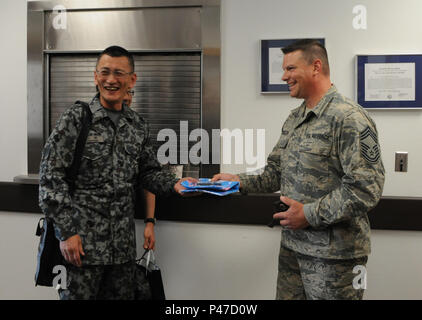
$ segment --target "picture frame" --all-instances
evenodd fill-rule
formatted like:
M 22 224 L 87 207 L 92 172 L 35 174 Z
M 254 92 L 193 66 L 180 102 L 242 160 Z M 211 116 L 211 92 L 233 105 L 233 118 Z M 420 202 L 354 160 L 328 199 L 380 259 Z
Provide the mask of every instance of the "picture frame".
M 283 72 L 282 66 L 283 60 L 283 54 L 281 49 L 301 39 L 297 38 L 295 39 L 265 40 L 261 40 L 261 94 L 270 93 L 289 93 L 288 85 L 285 82 L 281 80 Z M 311 38 L 318 40 L 325 46 L 325 38 Z
M 422 109 L 422 90 L 417 90 L 422 84 L 422 54 L 384 54 L 380 55 L 356 55 L 356 102 L 366 109 L 395 110 L 409 110 Z

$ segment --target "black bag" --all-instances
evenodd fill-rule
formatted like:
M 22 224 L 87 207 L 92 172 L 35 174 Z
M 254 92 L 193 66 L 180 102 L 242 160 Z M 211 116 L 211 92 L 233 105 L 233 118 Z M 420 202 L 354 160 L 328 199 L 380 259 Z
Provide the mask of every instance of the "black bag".
M 141 258 L 136 261 L 135 284 L 135 300 L 159 300 L 161 301 L 166 300 L 165 295 L 163 283 L 160 269 L 156 263 L 154 255 L 152 250 L 145 250 L 145 251 Z
M 54 226 L 51 220 L 46 218 L 41 218 L 38 224 L 36 234 L 37 236 L 41 236 L 38 252 L 37 261 L 38 261 L 37 266 L 35 277 L 35 285 L 48 286 L 52 286 L 53 281 L 54 277 L 53 268 L 57 265 L 64 265 L 64 259 L 61 253 L 59 246 L 59 242 L 55 236 Z
M 37 257 L 37 266 L 35 276 L 35 286 L 39 285 L 44 286 L 52 286 L 55 275 L 53 272 L 53 268 L 57 265 L 63 265 L 65 261 L 61 253 L 59 245 L 59 241 L 55 236 L 54 225 L 52 220 L 47 218 L 41 218 L 38 223 L 36 232 L 36 236 L 40 236 L 40 240 Z M 83 152 L 90 128 L 92 120 L 92 114 L 88 104 L 81 101 L 76 101 L 75 104 L 80 104 L 83 108 L 82 128 L 77 141 L 73 161 L 71 166 L 66 172 L 66 181 L 69 185 L 70 192 L 73 193 L 75 181 L 79 170 Z

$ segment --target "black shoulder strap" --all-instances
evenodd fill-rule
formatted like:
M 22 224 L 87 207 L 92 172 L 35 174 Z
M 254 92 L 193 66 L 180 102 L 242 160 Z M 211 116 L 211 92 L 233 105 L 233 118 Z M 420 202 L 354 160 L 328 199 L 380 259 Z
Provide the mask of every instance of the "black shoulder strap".
M 73 161 L 71 166 L 66 172 L 66 180 L 69 184 L 70 192 L 73 193 L 75 186 L 75 182 L 80 166 L 83 152 L 88 135 L 91 126 L 92 120 L 92 113 L 87 102 L 77 101 L 74 103 L 83 106 L 82 119 L 82 127 L 77 140 L 75 150 Z

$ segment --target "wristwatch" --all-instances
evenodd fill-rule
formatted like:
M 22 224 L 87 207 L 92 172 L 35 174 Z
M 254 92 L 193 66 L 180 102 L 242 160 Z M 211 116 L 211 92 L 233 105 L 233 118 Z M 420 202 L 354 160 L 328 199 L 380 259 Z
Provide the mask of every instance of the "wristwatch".
M 143 220 L 145 221 L 144 222 L 145 224 L 149 222 L 153 223 L 155 226 L 156 220 L 155 218 L 147 218 Z

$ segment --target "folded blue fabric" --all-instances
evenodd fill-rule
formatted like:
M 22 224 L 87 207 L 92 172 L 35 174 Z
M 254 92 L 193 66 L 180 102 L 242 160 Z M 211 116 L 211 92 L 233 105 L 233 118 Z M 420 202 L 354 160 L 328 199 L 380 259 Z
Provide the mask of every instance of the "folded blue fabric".
M 239 182 L 235 181 L 230 181 L 220 180 L 215 182 L 211 182 L 211 179 L 205 178 L 200 178 L 197 183 L 193 183 L 188 181 L 182 181 L 181 185 L 187 188 L 181 192 L 202 192 L 220 196 L 224 196 L 232 193 L 239 192 Z

